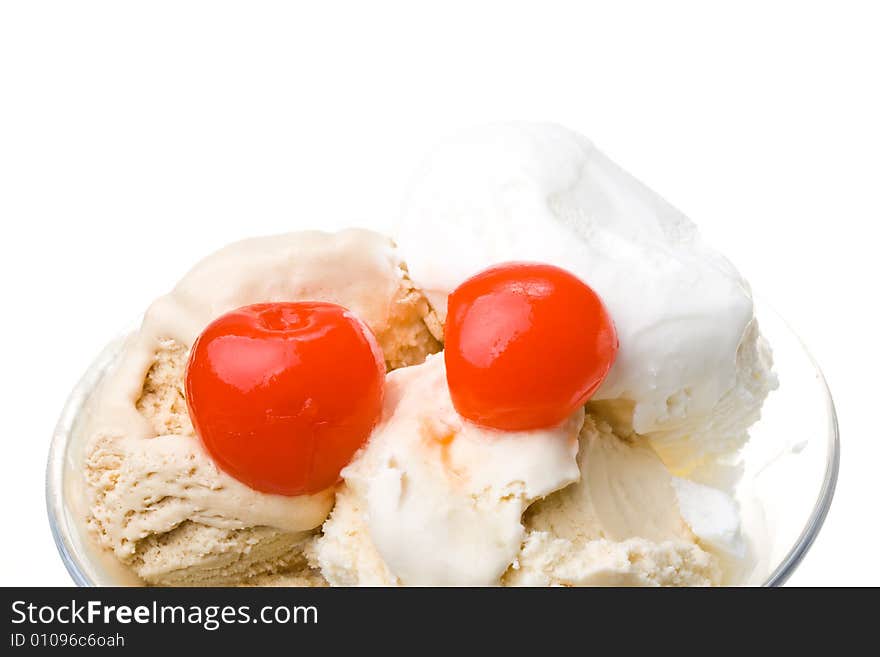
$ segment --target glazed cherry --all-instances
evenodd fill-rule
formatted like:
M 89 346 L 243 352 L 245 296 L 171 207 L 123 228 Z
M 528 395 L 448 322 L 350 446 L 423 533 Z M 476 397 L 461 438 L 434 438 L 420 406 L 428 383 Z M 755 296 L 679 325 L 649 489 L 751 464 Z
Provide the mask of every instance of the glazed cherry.
M 347 309 L 331 303 L 305 302 L 256 304 L 240 308 L 219 317 L 206 328 L 193 345 L 186 373 L 186 398 L 194 428 L 219 468 L 256 490 L 290 496 L 318 492 L 338 482 L 340 472 L 367 438 L 379 418 L 382 405 L 385 368 L 380 350 L 370 330 Z
M 528 263 L 508 263 L 488 269 L 465 281 L 449 295 L 445 340 L 445 358 L 449 391 L 454 405 L 460 415 L 478 424 L 502 430 L 526 430 L 552 426 L 561 422 L 588 400 L 601 384 L 615 360 L 619 343 L 613 323 L 600 298 L 590 287 L 569 272 L 551 265 Z

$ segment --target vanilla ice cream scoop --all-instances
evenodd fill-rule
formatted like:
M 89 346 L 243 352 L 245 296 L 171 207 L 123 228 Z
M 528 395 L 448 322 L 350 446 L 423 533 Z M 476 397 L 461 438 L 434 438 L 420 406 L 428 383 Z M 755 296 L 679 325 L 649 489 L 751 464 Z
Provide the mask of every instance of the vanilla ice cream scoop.
M 405 202 L 396 237 L 415 283 L 423 290 L 443 319 L 447 294 L 468 277 L 493 264 L 514 260 L 547 262 L 572 271 L 599 293 L 613 317 L 620 343 L 616 363 L 593 399 L 613 401 L 613 411 L 618 427 L 640 434 L 661 433 L 667 448 L 661 454 L 677 471 L 687 472 L 708 456 L 733 450 L 745 440 L 744 426 L 753 421 L 771 383 L 768 370 L 755 373 L 760 380 L 745 393 L 737 394 L 738 353 L 750 351 L 740 343 L 758 340 L 758 330 L 751 331 L 753 306 L 748 286 L 724 257 L 704 245 L 691 221 L 603 155 L 587 139 L 555 125 L 502 124 L 469 131 L 434 150 L 415 176 Z M 723 430 L 700 434 L 697 428 L 705 426 L 726 394 L 731 405 L 745 403 L 749 409 L 734 408 L 730 426 L 715 422 Z M 669 444 L 681 439 L 686 449 L 677 451 Z M 757 371 L 770 358 L 755 359 Z
M 342 472 L 345 483 L 334 510 L 314 548 L 313 559 L 332 584 L 469 585 L 496 585 L 518 553 L 525 534 L 521 516 L 530 503 L 578 480 L 577 436 L 585 416 L 581 408 L 559 426 L 539 430 L 515 432 L 486 429 L 463 419 L 454 411 L 447 387 L 442 353 L 429 357 L 424 364 L 395 371 L 387 376 L 384 417 L 359 455 Z
M 581 480 L 532 505 L 525 514 L 527 534 L 521 554 L 504 579 L 507 585 L 628 586 L 704 586 L 722 583 L 726 566 L 744 568 L 745 552 L 737 552 L 741 540 L 738 512 L 734 501 L 722 491 L 673 477 L 656 453 L 643 441 L 631 442 L 614 435 L 607 424 L 588 416 L 581 431 L 578 461 L 581 472 Z
M 342 472 L 345 482 L 321 533 L 305 549 L 310 561 L 332 585 L 353 586 L 423 585 L 585 586 L 715 586 L 748 566 L 742 545 L 737 504 L 723 491 L 674 477 L 648 443 L 627 441 L 615 435 L 607 423 L 579 413 L 557 428 L 526 432 L 504 432 L 480 428 L 455 415 L 444 380 L 442 354 L 430 356 L 423 365 L 396 371 L 388 375 L 388 396 L 382 422 L 356 459 Z
M 306 564 L 301 550 L 311 531 L 322 524 L 333 504 L 332 488 L 312 495 L 286 496 L 257 492 L 218 469 L 195 434 L 184 401 L 183 381 L 189 349 L 200 332 L 215 318 L 232 309 L 259 302 L 315 300 L 342 304 L 363 320 L 376 335 L 389 368 L 420 362 L 440 346 L 429 328 L 434 325 L 427 302 L 413 286 L 389 239 L 366 230 L 348 230 L 335 234 L 307 232 L 247 240 L 222 249 L 195 266 L 169 294 L 155 301 L 146 313 L 141 328 L 129 338 L 120 357 L 91 400 L 83 478 L 89 507 L 86 521 L 99 543 L 149 583 L 182 585 L 235 583 Z

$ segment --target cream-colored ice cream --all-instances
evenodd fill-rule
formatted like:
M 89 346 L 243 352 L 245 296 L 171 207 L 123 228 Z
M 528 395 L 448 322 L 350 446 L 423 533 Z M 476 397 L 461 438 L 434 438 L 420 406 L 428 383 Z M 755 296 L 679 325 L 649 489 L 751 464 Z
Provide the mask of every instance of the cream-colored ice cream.
M 688 523 L 683 515 L 672 476 L 654 451 L 641 441 L 629 442 L 613 434 L 608 424 L 588 416 L 580 435 L 579 465 L 582 476 L 578 482 L 533 505 L 526 513 L 525 524 L 529 531 L 521 554 L 504 579 L 507 585 L 624 586 L 707 586 L 722 583 L 722 573 L 719 558 Z M 695 499 L 694 504 L 700 509 L 701 500 Z M 727 497 L 720 491 L 714 491 L 718 496 Z
M 88 527 L 97 541 L 149 583 L 166 585 L 237 583 L 273 574 L 304 582 L 322 581 L 306 564 L 302 548 L 315 529 L 321 525 L 333 505 L 332 489 L 314 495 L 290 497 L 257 492 L 218 469 L 194 434 L 184 401 L 183 382 L 188 349 L 202 329 L 218 315 L 246 304 L 270 301 L 325 300 L 350 308 L 375 332 L 390 368 L 416 363 L 441 346 L 430 330 L 437 326 L 426 301 L 413 287 L 388 238 L 367 231 L 349 230 L 334 234 L 311 232 L 253 239 L 231 245 L 200 262 L 170 294 L 157 300 L 147 312 L 140 330 L 129 339 L 120 360 L 105 379 L 90 404 L 84 477 L 89 501 Z
M 443 355 L 430 356 L 424 364 L 399 370 L 388 374 L 383 419 L 360 454 L 342 472 L 345 483 L 334 510 L 314 548 L 313 560 L 332 584 L 469 585 L 495 585 L 518 553 L 525 534 L 521 516 L 530 503 L 578 480 L 577 435 L 585 417 L 581 409 L 560 426 L 535 431 L 509 432 L 486 429 L 464 420 L 455 412 L 447 388 Z
M 343 472 L 345 483 L 322 533 L 307 550 L 311 562 L 334 585 L 572 585 L 718 585 L 723 579 L 718 548 L 724 537 L 718 522 L 689 525 L 680 506 L 674 478 L 649 445 L 621 440 L 606 423 L 578 413 L 559 428 L 528 432 L 499 432 L 478 427 L 457 416 L 449 398 L 441 354 L 420 365 L 390 373 L 383 419 L 367 446 Z M 697 518 L 704 507 L 702 494 L 688 497 L 690 515 Z M 716 542 L 704 545 L 698 531 L 707 531 Z M 722 491 L 700 487 L 724 500 L 730 500 Z M 738 519 L 734 512 L 732 534 L 738 533 Z
M 693 224 L 578 136 L 555 126 L 509 125 L 476 130 L 438 149 L 417 175 L 405 206 L 399 234 L 411 277 L 389 239 L 366 231 L 297 233 L 236 243 L 199 263 L 171 293 L 155 302 L 91 402 L 84 475 L 89 504 L 87 523 L 96 541 L 147 583 L 165 585 L 239 584 L 243 585 L 713 585 L 746 581 L 753 553 L 740 527 L 740 510 L 731 495 L 737 472 L 735 457 L 774 382 L 769 349 L 756 324 L 749 289 L 730 263 L 702 243 Z M 347 306 L 375 332 L 389 370 L 381 422 L 343 473 L 339 487 L 308 496 L 288 497 L 256 492 L 218 469 L 195 437 L 184 399 L 183 381 L 190 345 L 211 320 L 229 310 L 259 301 L 324 300 Z M 560 265 L 581 277 L 601 295 L 617 327 L 621 349 L 609 376 L 591 401 L 559 426 L 536 431 L 506 432 L 479 427 L 456 414 L 446 382 L 441 347 L 446 294 L 468 276 L 489 265 L 516 258 Z

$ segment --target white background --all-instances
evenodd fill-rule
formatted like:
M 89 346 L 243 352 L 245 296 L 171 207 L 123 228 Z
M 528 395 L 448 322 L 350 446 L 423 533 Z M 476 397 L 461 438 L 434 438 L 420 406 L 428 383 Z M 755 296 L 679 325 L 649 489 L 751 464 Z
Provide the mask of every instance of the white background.
M 348 3 L 4 2 L 0 9 L 0 251 L 3 440 L 0 584 L 69 585 L 51 538 L 44 508 L 43 475 L 50 434 L 68 392 L 99 349 L 203 255 L 233 239 L 302 227 L 387 226 L 397 211 L 406 178 L 428 146 L 461 127 L 502 119 L 554 120 L 584 133 L 628 169 L 700 223 L 709 240 L 730 256 L 761 294 L 794 324 L 823 366 L 838 406 L 843 447 L 839 489 L 824 530 L 791 583 L 801 585 L 880 584 L 873 553 L 878 542 L 877 471 L 878 284 L 877 224 L 880 219 L 880 22 L 867 3 L 730 3 L 725 10 L 706 2 L 615 3 L 502 2 L 386 3 L 373 1 Z

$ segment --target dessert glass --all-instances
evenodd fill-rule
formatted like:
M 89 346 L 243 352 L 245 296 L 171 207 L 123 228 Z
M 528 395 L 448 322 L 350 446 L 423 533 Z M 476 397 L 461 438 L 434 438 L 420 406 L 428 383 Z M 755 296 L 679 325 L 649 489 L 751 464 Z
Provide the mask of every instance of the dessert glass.
M 733 584 L 782 586 L 803 559 L 820 530 L 830 506 L 838 473 L 840 447 L 837 422 L 832 398 L 821 371 L 798 336 L 779 315 L 758 299 L 755 305 L 759 324 L 773 351 L 775 369 L 780 387 L 770 394 L 762 410 L 762 418 L 750 429 L 751 439 L 741 454 L 742 477 L 736 493 L 743 516 L 743 528 L 756 554 L 756 562 L 749 573 L 740 575 Z M 110 555 L 95 548 L 82 522 L 86 511 L 79 476 L 83 455 L 82 427 L 88 413 L 87 400 L 122 350 L 125 335 L 111 342 L 94 361 L 73 390 L 63 410 L 52 439 L 47 466 L 46 496 L 50 524 L 59 553 L 74 582 L 79 586 L 134 585 L 143 584 Z

